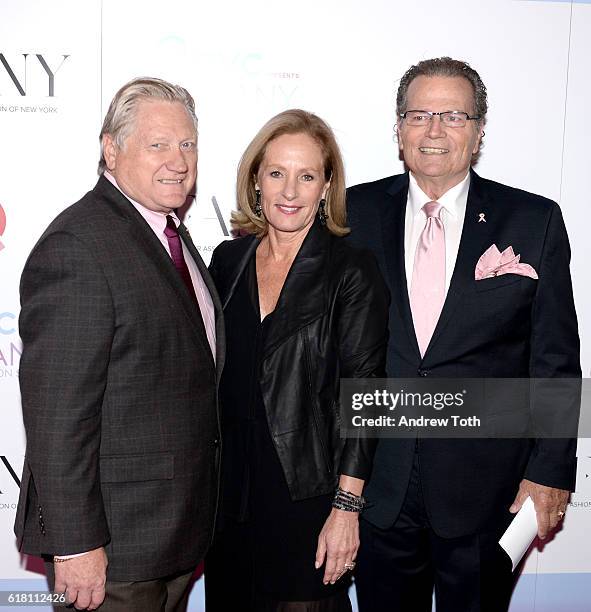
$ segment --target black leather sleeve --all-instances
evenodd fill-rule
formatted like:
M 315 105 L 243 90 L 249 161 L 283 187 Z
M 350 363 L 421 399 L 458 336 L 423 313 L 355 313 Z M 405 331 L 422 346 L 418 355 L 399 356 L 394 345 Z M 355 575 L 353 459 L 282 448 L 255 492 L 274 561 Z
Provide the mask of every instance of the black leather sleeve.
M 339 354 L 342 378 L 386 378 L 385 364 L 388 341 L 388 314 L 390 299 L 388 290 L 373 255 L 367 251 L 356 251 L 354 261 L 347 267 L 338 298 L 338 320 Z M 370 474 L 377 441 L 375 438 L 347 438 L 338 469 L 339 474 L 346 475 L 366 480 Z

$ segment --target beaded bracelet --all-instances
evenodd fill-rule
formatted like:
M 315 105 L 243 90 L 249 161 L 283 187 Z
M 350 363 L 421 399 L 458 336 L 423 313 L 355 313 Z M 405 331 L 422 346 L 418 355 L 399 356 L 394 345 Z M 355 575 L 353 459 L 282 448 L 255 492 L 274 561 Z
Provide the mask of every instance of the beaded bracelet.
M 332 507 L 341 510 L 351 512 L 361 512 L 363 509 L 366 503 L 365 499 L 361 496 L 356 495 L 348 491 L 342 489 L 338 487 L 332 503 Z

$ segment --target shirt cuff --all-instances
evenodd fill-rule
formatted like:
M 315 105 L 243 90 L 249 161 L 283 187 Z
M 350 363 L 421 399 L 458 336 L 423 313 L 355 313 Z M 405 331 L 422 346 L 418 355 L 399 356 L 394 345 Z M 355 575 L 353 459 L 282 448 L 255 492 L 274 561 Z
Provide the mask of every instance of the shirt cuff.
M 92 551 L 86 551 L 84 552 L 75 554 L 67 555 L 55 555 L 54 558 L 64 560 L 66 560 L 85 555 Z

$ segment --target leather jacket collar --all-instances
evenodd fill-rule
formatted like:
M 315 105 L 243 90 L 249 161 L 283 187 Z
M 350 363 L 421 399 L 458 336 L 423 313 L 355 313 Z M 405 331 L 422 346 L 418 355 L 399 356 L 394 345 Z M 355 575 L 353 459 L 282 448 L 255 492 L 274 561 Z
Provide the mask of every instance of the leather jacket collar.
M 326 293 L 328 269 L 325 264 L 328 258 L 332 235 L 316 219 L 304 240 L 287 276 L 276 306 L 266 342 L 265 357 L 299 329 L 309 324 L 323 314 L 328 306 Z M 224 309 L 231 298 L 242 275 L 260 243 L 260 239 L 249 236 L 240 240 L 241 244 L 226 262 L 226 269 L 236 270 L 225 287 L 220 287 L 220 294 Z

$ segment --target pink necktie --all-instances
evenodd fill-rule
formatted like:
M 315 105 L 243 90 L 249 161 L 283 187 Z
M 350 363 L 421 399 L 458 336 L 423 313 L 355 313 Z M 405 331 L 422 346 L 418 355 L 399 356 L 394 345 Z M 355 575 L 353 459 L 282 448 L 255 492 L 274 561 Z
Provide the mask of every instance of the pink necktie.
M 431 201 L 424 205 L 422 209 L 427 217 L 425 226 L 419 238 L 415 255 L 410 294 L 410 302 L 414 325 L 421 356 L 424 356 L 441 312 L 445 297 L 445 238 L 444 227 L 440 217 L 441 203 Z

